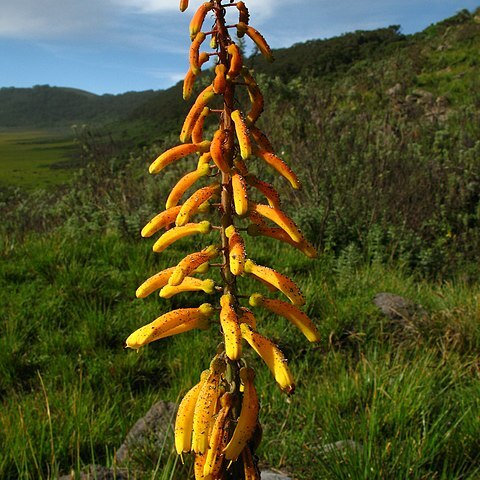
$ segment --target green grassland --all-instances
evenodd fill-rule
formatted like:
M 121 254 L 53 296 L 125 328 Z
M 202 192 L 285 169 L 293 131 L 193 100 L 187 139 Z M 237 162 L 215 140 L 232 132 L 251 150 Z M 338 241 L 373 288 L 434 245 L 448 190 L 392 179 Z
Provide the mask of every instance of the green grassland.
M 290 398 L 280 392 L 264 363 L 251 350 L 246 353 L 247 360 L 256 370 L 264 435 L 259 455 L 262 463 L 289 471 L 296 479 L 475 479 L 479 477 L 480 387 L 478 356 L 480 344 L 480 290 L 456 280 L 448 283 L 427 282 L 403 272 L 394 265 L 373 264 L 358 266 L 327 253 L 312 263 L 287 247 L 268 242 L 257 242 L 249 246 L 253 258 L 292 275 L 306 293 L 308 310 L 322 334 L 320 344 L 312 345 L 288 322 L 257 310 L 259 330 L 276 341 L 287 355 L 297 383 L 297 392 Z M 35 236 L 0 259 L 0 300 L 3 333 L 0 342 L 0 414 L 0 478 L 49 479 L 91 463 L 113 465 L 114 454 L 131 425 L 159 399 L 174 401 L 194 384 L 221 340 L 216 324 L 207 332 L 192 332 L 151 344 L 137 353 L 122 348 L 127 334 L 169 309 L 198 304 L 206 300 L 203 295 L 181 295 L 165 301 L 154 295 L 145 299 L 134 299 L 135 288 L 149 275 L 180 259 L 185 248 L 193 250 L 199 245 L 182 242 L 160 258 L 148 254 L 148 241 L 131 243 L 114 234 L 68 236 L 65 232 L 44 238 Z M 373 296 L 382 290 L 397 293 L 422 304 L 428 313 L 401 326 L 383 317 L 372 303 Z M 167 444 L 159 461 L 159 451 L 147 451 L 140 464 L 130 465 L 131 478 L 154 478 L 152 472 L 172 460 L 172 444 Z M 356 441 L 354 450 L 324 451 L 323 446 L 339 441 Z M 242 293 L 263 288 L 241 279 Z M 173 478 L 184 479 L 190 463 L 178 468 Z
M 76 149 L 71 132 L 67 135 L 65 131 L 53 130 L 26 130 L 10 129 L 8 130 L 0 130 L 0 185 L 10 185 L 23 187 L 29 189 L 37 187 L 45 187 L 67 183 L 71 177 L 71 169 L 68 165 Z

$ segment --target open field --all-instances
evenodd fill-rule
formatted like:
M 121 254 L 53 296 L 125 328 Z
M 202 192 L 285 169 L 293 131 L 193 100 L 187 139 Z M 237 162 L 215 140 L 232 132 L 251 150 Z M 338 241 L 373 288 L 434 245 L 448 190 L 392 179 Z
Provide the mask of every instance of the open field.
M 76 147 L 71 133 L 67 131 L 51 130 L 11 130 L 0 130 L 0 185 L 12 185 L 31 189 L 37 187 L 44 187 L 67 182 L 70 176 L 68 162 L 72 160 L 72 156 Z

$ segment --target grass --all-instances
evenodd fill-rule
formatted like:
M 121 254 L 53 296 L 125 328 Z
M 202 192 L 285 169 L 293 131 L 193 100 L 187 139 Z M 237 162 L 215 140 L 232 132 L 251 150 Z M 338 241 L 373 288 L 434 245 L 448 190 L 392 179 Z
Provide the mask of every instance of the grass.
M 71 133 L 55 130 L 19 130 L 12 129 L 0 131 L 0 185 L 11 185 L 31 189 L 37 187 L 45 187 L 68 183 L 71 173 L 68 163 L 72 161 L 72 156 L 76 148 Z
M 308 297 L 308 310 L 319 326 L 323 341 L 313 347 L 286 321 L 257 312 L 260 330 L 274 339 L 285 350 L 297 381 L 297 393 L 289 399 L 278 390 L 266 366 L 252 353 L 246 355 L 256 370 L 264 434 L 259 454 L 262 463 L 286 470 L 299 479 L 367 479 L 402 478 L 427 479 L 479 478 L 480 386 L 478 365 L 480 289 L 478 285 L 429 283 L 406 275 L 396 265 L 350 265 L 327 254 L 313 263 L 285 247 L 261 242 L 255 248 L 255 260 L 274 265 L 296 278 Z M 0 295 L 2 334 L 0 341 L 0 413 L 0 478 L 50 479 L 92 463 L 114 465 L 114 454 L 132 425 L 158 400 L 174 401 L 197 381 L 199 372 L 207 366 L 219 340 L 215 326 L 207 332 L 192 332 L 150 345 L 137 353 L 123 349 L 124 340 L 132 331 L 168 309 L 204 301 L 205 297 L 175 297 L 168 301 L 156 298 L 134 299 L 134 289 L 150 274 L 179 258 L 185 243 L 167 254 L 153 258 L 148 252 L 147 242 L 130 243 L 112 234 L 70 238 L 60 232 L 43 237 L 33 236 L 0 258 Z M 413 320 L 409 328 L 401 328 L 381 316 L 371 302 L 375 292 L 389 291 L 411 298 L 424 306 L 430 315 Z M 187 478 L 189 466 L 180 468 L 167 444 L 162 454 L 149 452 L 143 460 L 144 478 Z M 342 449 L 324 446 L 343 440 Z M 252 287 L 242 279 L 241 290 L 250 291 Z

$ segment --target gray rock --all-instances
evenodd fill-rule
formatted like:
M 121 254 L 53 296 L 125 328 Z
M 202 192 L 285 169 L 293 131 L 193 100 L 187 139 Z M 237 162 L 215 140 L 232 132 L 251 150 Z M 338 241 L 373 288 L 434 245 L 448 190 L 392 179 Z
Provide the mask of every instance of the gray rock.
M 262 470 L 261 473 L 261 479 L 264 480 L 291 480 L 291 477 L 289 477 L 282 473 L 273 472 L 268 470 Z
M 172 428 L 174 421 L 177 407 L 175 403 L 160 401 L 152 406 L 145 416 L 137 421 L 128 433 L 123 443 L 116 453 L 116 460 L 119 465 L 131 459 L 139 458 L 147 452 L 160 452 L 165 442 L 171 442 L 172 432 Z
M 386 316 L 392 320 L 397 321 L 409 321 L 416 316 L 425 315 L 425 311 L 422 306 L 414 303 L 413 301 L 392 293 L 382 292 L 375 295 L 373 302 L 381 311 Z

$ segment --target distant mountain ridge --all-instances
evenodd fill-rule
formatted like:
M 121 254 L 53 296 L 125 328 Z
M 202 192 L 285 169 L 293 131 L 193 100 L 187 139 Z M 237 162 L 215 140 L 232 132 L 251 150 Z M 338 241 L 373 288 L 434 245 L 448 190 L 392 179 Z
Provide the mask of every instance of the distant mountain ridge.
M 0 127 L 44 127 L 67 126 L 74 123 L 90 123 L 101 124 L 118 120 L 124 118 L 141 105 L 157 95 L 158 91 L 151 90 L 139 92 L 128 92 L 117 95 L 98 95 L 79 89 L 63 87 L 55 87 L 47 85 L 38 85 L 31 88 L 24 88 L 6 87 L 0 88 Z

